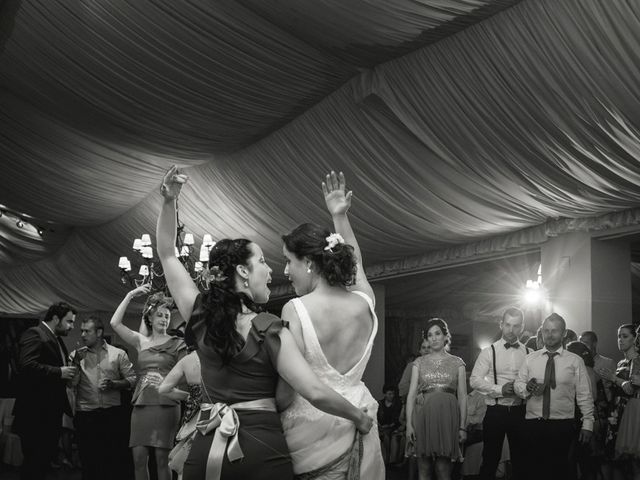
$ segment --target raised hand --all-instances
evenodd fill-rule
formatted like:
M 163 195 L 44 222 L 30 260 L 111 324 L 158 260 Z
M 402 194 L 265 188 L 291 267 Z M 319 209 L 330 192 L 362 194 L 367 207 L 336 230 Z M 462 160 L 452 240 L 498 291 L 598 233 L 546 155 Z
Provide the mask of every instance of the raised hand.
M 163 178 L 162 184 L 160 190 L 163 197 L 167 199 L 177 199 L 180 193 L 182 187 L 188 179 L 187 175 L 179 173 L 177 166 L 173 165 L 167 172 Z
M 141 295 L 148 295 L 152 289 L 152 285 L 150 283 L 146 283 L 130 291 L 129 294 L 131 298 L 137 297 Z
M 351 205 L 352 191 L 346 192 L 346 183 L 343 171 L 336 175 L 335 171 L 331 171 L 331 173 L 327 175 L 325 180 L 322 184 L 322 188 L 327 208 L 329 212 L 332 216 L 346 214 Z

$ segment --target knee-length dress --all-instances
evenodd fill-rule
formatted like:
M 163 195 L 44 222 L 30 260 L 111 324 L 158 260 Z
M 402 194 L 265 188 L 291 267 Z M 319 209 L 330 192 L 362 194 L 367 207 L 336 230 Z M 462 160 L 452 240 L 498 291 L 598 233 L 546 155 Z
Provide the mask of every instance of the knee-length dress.
M 157 387 L 145 381 L 146 374 L 151 371 L 156 371 L 164 377 L 187 352 L 187 348 L 181 338 L 172 337 L 164 343 L 149 348 L 139 352 L 137 361 L 138 379 L 132 400 L 134 406 L 132 411 L 129 447 L 145 446 L 168 449 L 172 449 L 180 418 L 180 411 L 179 402 L 158 393 Z
M 279 377 L 276 367 L 280 344 L 279 333 L 285 325 L 281 319 L 268 313 L 260 313 L 252 321 L 252 326 L 242 349 L 224 366 L 221 358 L 207 340 L 207 325 L 202 304 L 202 296 L 198 296 L 187 328 L 191 329 L 198 346 L 197 352 L 200 361 L 203 385 L 203 401 L 200 413 L 200 422 L 217 417 L 222 418 L 222 424 L 216 427 L 217 420 L 210 423 L 210 428 L 196 434 L 183 470 L 183 480 L 219 479 L 266 480 L 279 479 L 288 480 L 293 478 L 292 466 L 279 415 L 275 408 L 275 393 Z
M 629 395 L 619 389 L 621 406 L 618 424 L 617 436 L 615 440 L 615 458 L 623 459 L 628 458 L 640 459 L 640 388 L 634 387 L 634 394 Z M 617 375 L 626 380 L 630 379 L 634 375 L 640 375 L 640 357 L 628 360 L 623 360 L 618 363 Z
M 458 439 L 458 433 L 460 426 L 460 411 L 457 397 L 458 377 L 459 367 L 464 366 L 464 361 L 459 357 L 447 354 L 443 357 L 428 354 L 417 359 L 414 363 L 418 368 L 419 376 L 416 403 L 414 410 L 413 421 L 416 439 L 416 455 L 424 457 L 447 457 L 457 461 L 462 456 Z

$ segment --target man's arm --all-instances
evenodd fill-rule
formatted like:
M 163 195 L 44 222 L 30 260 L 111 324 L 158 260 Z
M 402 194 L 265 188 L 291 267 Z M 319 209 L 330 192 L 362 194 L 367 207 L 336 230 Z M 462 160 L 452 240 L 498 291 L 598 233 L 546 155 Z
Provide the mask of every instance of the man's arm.
M 577 374 L 575 378 L 576 396 L 576 402 L 582 415 L 582 430 L 593 431 L 594 416 L 593 412 L 594 408 L 594 403 L 589 381 L 587 370 L 581 357 L 577 362 Z
M 119 372 L 121 379 L 117 381 L 117 385 L 112 388 L 121 389 L 126 389 L 134 386 L 136 381 L 136 374 L 126 352 L 122 351 L 118 353 L 118 364 Z
M 470 378 L 470 384 L 471 388 L 491 398 L 499 398 L 503 396 L 502 391 L 502 387 L 493 383 L 488 381 L 486 378 L 492 371 L 491 366 L 493 362 L 491 352 L 490 354 L 491 347 L 482 350 L 479 355 L 474 365 Z
M 530 396 L 530 392 L 527 388 L 527 385 L 530 380 L 528 358 L 525 359 L 518 373 L 518 375 L 514 383 L 514 390 L 517 395 L 522 398 L 526 399 Z
M 61 379 L 61 367 L 45 364 L 40 362 L 40 357 L 43 346 L 43 343 L 38 332 L 34 329 L 28 329 L 22 336 L 20 340 L 20 347 L 19 362 L 20 372 L 27 375 L 43 378 L 47 377 L 52 378 Z

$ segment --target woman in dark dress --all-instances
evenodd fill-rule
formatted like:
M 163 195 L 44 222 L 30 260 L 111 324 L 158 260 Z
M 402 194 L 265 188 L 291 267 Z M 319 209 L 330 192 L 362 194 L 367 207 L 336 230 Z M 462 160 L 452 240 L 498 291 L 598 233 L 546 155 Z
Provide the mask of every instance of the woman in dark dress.
M 176 199 L 187 176 L 179 174 L 175 166 L 164 177 L 161 192 L 164 198 L 157 229 L 157 250 L 170 290 L 183 318 L 189 318 L 187 332 L 196 340 L 203 379 L 203 402 L 200 414 L 199 429 L 184 467 L 183 476 L 184 480 L 207 479 L 293 479 L 291 461 L 274 401 L 279 375 L 317 408 L 353 421 L 361 432 L 368 432 L 372 425 L 372 419 L 322 383 L 312 372 L 280 318 L 267 313 L 256 313 L 258 304 L 266 303 L 270 292 L 268 287 L 271 272 L 258 245 L 245 239 L 219 241 L 211 250 L 209 263 L 212 276 L 209 290 L 202 295 L 174 253 L 176 226 Z

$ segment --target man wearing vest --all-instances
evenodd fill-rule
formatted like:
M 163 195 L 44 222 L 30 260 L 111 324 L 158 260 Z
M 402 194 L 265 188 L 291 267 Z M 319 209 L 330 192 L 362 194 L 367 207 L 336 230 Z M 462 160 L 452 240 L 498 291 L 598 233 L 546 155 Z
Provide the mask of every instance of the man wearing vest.
M 485 395 L 487 408 L 483 423 L 483 448 L 482 463 L 479 476 L 480 480 L 494 480 L 502 452 L 505 435 L 508 439 L 512 466 L 513 478 L 520 480 L 525 478 L 526 459 L 523 432 L 525 413 L 524 401 L 514 392 L 514 382 L 529 350 L 519 340 L 524 324 L 523 312 L 516 308 L 510 307 L 504 313 L 500 323 L 501 339 L 480 352 L 473 369 L 470 379 L 470 387 Z
M 560 315 L 553 313 L 543 321 L 542 330 L 544 345 L 542 349 L 528 355 L 519 372 L 515 384 L 515 392 L 527 401 L 525 427 L 529 448 L 529 459 L 530 467 L 524 479 L 566 480 L 576 466 L 571 464 L 570 447 L 576 436 L 575 407 L 577 403 L 582 417 L 582 425 L 578 437 L 578 441 L 585 444 L 590 441 L 594 422 L 594 404 L 588 375 L 583 359 L 563 348 L 563 339 L 566 333 L 566 323 Z

